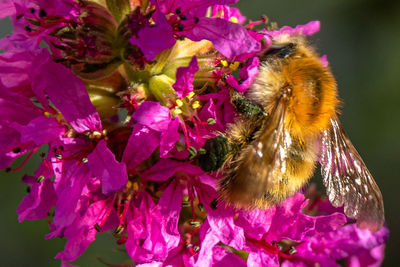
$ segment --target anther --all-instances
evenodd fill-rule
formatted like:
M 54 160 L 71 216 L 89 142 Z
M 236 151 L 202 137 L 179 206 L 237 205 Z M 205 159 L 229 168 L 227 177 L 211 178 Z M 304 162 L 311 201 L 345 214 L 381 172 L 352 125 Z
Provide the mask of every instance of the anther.
M 184 25 L 180 23 L 178 26 L 178 30 L 181 31 L 185 30 L 184 29 Z
M 274 246 L 277 244 L 277 241 L 271 241 L 271 245 Z
M 184 15 L 180 15 L 179 17 L 181 20 L 185 20 L 188 18 Z
M 123 225 L 121 225 L 117 226 L 117 227 L 112 234 L 113 234 L 114 237 L 119 238 L 121 237 L 123 232 L 125 228 Z
M 179 15 L 180 13 L 181 15 L 181 7 L 178 7 L 175 11 L 175 13 Z
M 20 147 L 16 147 L 12 149 L 12 152 L 16 154 L 17 153 L 21 152 L 21 148 Z
M 83 159 L 82 157 L 82 161 L 85 165 L 88 161 L 88 158 L 84 157 Z
M 64 148 L 61 144 L 58 148 L 62 151 L 64 151 Z
M 202 213 L 204 210 L 204 205 L 201 203 L 199 203 L 198 206 L 199 209 Z
M 230 16 L 230 21 L 233 23 L 238 23 L 238 18 L 234 16 L 232 16 L 231 18 Z
M 31 192 L 31 187 L 29 186 L 26 188 L 26 192 L 29 193 Z
M 24 27 L 25 30 L 29 32 L 33 31 L 32 30 L 28 25 Z
M 200 247 L 198 246 L 194 246 L 193 249 L 193 251 L 198 252 L 200 249 Z
M 185 40 L 186 37 L 183 35 L 181 35 L 181 37 L 180 35 L 178 39 L 181 41 Z
M 34 14 L 36 10 L 33 8 L 31 8 L 29 9 L 30 13 Z
M 217 209 L 218 201 L 219 200 L 215 199 L 210 203 L 210 207 L 214 210 L 216 210 Z
M 61 160 L 62 159 L 62 155 L 58 153 L 56 153 L 55 156 L 55 158 Z
M 201 223 L 198 221 L 190 221 L 190 225 L 197 228 L 200 227 Z
M 183 105 L 183 101 L 181 99 L 177 99 L 176 102 L 177 106 L 182 107 Z
M 42 174 L 41 176 L 39 176 L 36 180 L 37 183 L 41 183 L 45 178 Z
M 100 226 L 96 223 L 94 226 L 95 230 L 98 232 L 102 231 L 101 230 Z
M 199 22 L 199 18 L 197 17 L 195 17 L 193 18 L 195 23 L 197 24 Z
M 45 158 L 46 156 L 46 155 L 43 151 L 40 155 L 41 158 Z
M 195 101 L 194 103 L 193 101 L 192 107 L 193 109 L 197 109 L 201 106 L 199 101 Z
M 296 253 L 297 253 L 297 251 L 295 247 L 293 246 L 291 246 L 289 252 L 290 255 L 292 255 Z
M 183 208 L 186 207 L 190 207 L 190 202 L 186 201 L 183 201 L 181 204 L 181 205 Z
M 210 125 L 216 124 L 216 122 L 213 118 L 209 118 L 208 120 L 207 118 L 207 124 Z
M 203 148 L 200 148 L 198 151 L 198 153 L 204 155 L 202 154 L 206 154 L 207 150 Z
M 44 9 L 40 9 L 39 13 L 39 17 L 43 18 L 46 17 L 47 17 L 47 13 Z

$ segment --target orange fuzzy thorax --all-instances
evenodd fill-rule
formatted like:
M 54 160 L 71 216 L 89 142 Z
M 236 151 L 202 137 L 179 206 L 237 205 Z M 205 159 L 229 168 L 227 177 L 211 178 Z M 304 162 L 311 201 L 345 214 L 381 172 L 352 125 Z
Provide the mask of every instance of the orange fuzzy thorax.
M 313 136 L 319 134 L 327 128 L 329 123 L 329 119 L 335 115 L 339 101 L 337 97 L 337 91 L 335 79 L 331 73 L 329 68 L 323 66 L 318 56 L 312 49 L 307 47 L 303 43 L 299 43 L 295 53 L 289 57 L 276 60 L 268 60 L 261 66 L 259 74 L 253 86 L 248 93 L 249 98 L 263 106 L 267 114 L 272 112 L 277 101 L 285 94 L 286 117 L 285 121 L 286 123 L 285 128 L 289 130 L 291 135 L 301 137 Z

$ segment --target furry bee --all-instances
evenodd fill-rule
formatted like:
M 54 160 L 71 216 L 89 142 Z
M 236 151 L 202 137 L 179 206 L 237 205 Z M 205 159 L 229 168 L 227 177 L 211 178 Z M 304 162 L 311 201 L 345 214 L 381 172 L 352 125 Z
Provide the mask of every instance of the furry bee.
M 358 227 L 376 231 L 380 229 L 384 221 L 384 210 L 382 196 L 378 186 L 343 129 L 337 116 L 339 103 L 336 82 L 329 68 L 324 66 L 314 48 L 308 44 L 304 37 L 283 36 L 274 42 L 272 48 L 261 56 L 262 61 L 257 78 L 246 94 L 232 93 L 232 102 L 240 115 L 236 121 L 230 125 L 226 133 L 207 141 L 205 145 L 206 153 L 199 158 L 199 165 L 206 171 L 213 171 L 219 169 L 222 173 L 222 178 L 219 182 L 219 195 L 222 200 L 237 207 L 246 209 L 268 207 L 279 203 L 295 193 L 305 185 L 313 174 L 318 160 L 321 166 L 323 180 L 330 202 L 336 207 L 344 205 L 345 214 L 349 217 L 356 218 Z

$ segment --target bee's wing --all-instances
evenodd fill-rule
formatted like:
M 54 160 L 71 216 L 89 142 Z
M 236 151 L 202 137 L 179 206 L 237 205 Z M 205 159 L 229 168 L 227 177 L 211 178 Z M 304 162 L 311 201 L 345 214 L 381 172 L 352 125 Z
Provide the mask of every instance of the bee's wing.
M 382 195 L 378 187 L 368 169 L 349 139 L 337 117 L 330 120 L 330 127 L 322 133 L 322 147 L 320 160 L 323 182 L 326 188 L 330 202 L 336 207 L 344 205 L 345 214 L 349 217 L 357 219 L 357 225 L 361 228 L 366 228 L 372 231 L 376 231 L 380 229 L 384 222 L 384 209 Z
M 263 122 L 260 132 L 260 136 L 256 136 L 254 141 L 241 150 L 238 157 L 229 162 L 227 169 L 228 169 L 226 176 L 220 182 L 220 189 L 221 197 L 228 202 L 240 207 L 248 207 L 272 205 L 278 203 L 282 200 L 273 195 L 274 191 L 279 191 L 279 186 L 281 182 L 282 171 L 286 166 L 287 152 L 290 145 L 290 136 L 285 128 L 285 118 L 286 108 L 282 100 L 277 100 L 273 110 Z

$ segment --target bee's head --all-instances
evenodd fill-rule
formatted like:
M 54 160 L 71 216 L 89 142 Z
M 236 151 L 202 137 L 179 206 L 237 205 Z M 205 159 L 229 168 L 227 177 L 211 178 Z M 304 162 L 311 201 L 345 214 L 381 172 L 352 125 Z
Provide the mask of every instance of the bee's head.
M 277 58 L 276 57 L 283 59 L 287 58 L 296 53 L 297 48 L 297 44 L 290 42 L 291 43 L 277 44 L 273 44 L 262 56 L 262 58 L 266 60 L 267 59 L 271 57 Z

